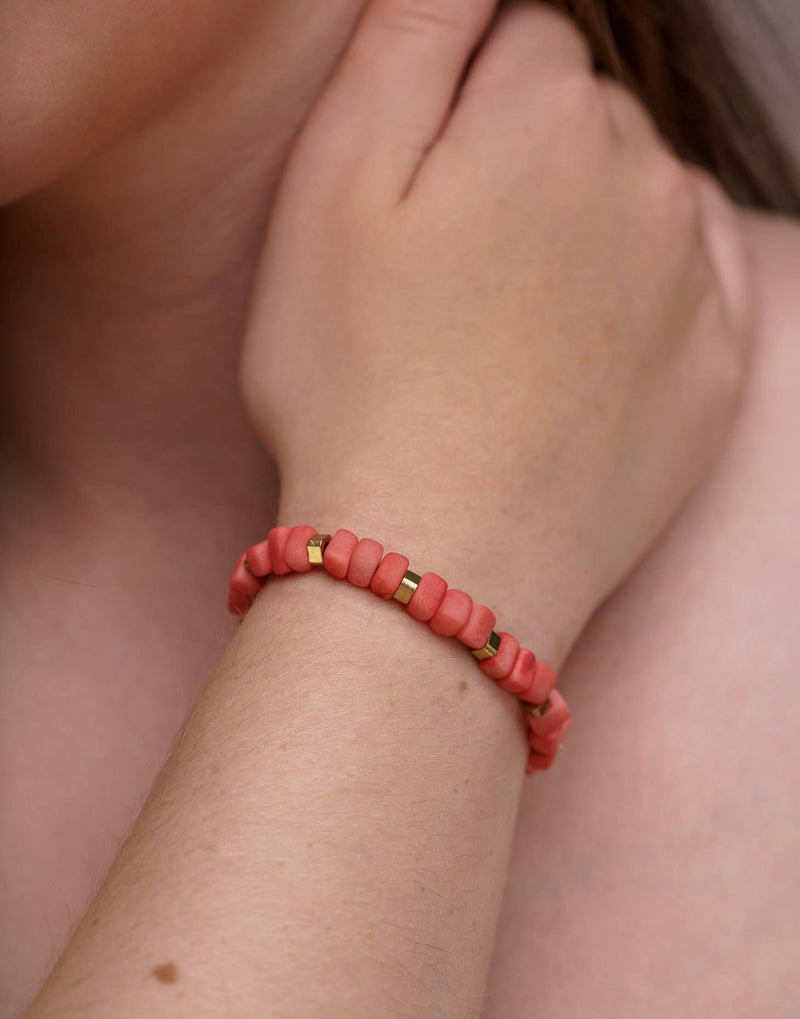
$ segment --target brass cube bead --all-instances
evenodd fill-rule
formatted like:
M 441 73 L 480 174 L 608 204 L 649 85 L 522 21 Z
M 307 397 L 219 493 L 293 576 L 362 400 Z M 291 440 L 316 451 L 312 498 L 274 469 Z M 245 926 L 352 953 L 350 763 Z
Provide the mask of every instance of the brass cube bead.
M 485 645 L 481 648 L 471 650 L 472 655 L 477 659 L 482 660 L 488 659 L 495 656 L 498 652 L 500 644 L 500 636 L 493 629 Z
M 328 534 L 318 534 L 311 537 L 307 543 L 308 562 L 313 565 L 323 565 L 323 555 L 328 543 L 332 540 L 332 535 Z
M 404 604 L 408 603 L 416 590 L 420 581 L 421 576 L 410 570 L 406 570 L 403 578 L 392 596 L 396 600 Z
M 539 705 L 529 704 L 523 703 L 523 711 L 532 717 L 540 719 L 550 706 L 550 701 L 549 697 L 546 701 Z

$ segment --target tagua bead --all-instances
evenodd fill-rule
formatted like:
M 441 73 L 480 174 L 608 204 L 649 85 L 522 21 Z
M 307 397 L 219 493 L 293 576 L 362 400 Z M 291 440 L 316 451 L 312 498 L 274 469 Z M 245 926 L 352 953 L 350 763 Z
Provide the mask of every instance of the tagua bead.
M 358 537 L 352 532 L 346 529 L 340 528 L 334 533 L 333 537 L 325 550 L 323 558 L 324 566 L 328 573 L 338 579 L 346 579 L 347 573 L 352 555 L 358 543 Z
M 488 607 L 474 601 L 466 624 L 456 635 L 457 639 L 466 646 L 472 649 L 482 648 L 486 643 L 496 623 L 496 615 Z
M 227 607 L 230 613 L 243 617 L 249 610 L 253 602 L 254 597 L 232 589 L 229 592 Z
M 558 690 L 554 688 L 548 698 L 550 705 L 542 716 L 538 718 L 530 716 L 526 719 L 530 730 L 534 733 L 540 735 L 549 733 L 558 729 L 571 718 L 570 712 L 565 700 Z
M 568 705 L 556 688 L 557 673 L 506 631 L 495 631 L 496 615 L 486 606 L 475 602 L 467 592 L 449 588 L 444 578 L 430 571 L 420 575 L 410 568 L 408 557 L 396 552 L 384 553 L 382 544 L 370 538 L 361 539 L 343 527 L 333 535 L 319 533 L 310 525 L 272 527 L 266 539 L 249 547 L 238 559 L 229 581 L 228 608 L 242 622 L 270 574 L 306 573 L 321 565 L 333 576 L 363 588 L 368 588 L 384 600 L 394 599 L 404 605 L 412 618 L 427 623 L 436 634 L 456 638 L 470 650 L 484 674 L 518 697 L 525 718 L 528 749 L 525 773 L 551 768 L 572 720 Z
M 421 622 L 429 622 L 436 612 L 441 604 L 447 591 L 447 583 L 442 577 L 432 572 L 427 572 L 422 575 L 415 591 L 406 606 L 408 614 L 413 618 Z
M 361 588 L 369 587 L 375 573 L 383 555 L 383 546 L 372 538 L 362 538 L 358 542 L 352 554 L 345 579 L 355 586 Z
M 534 679 L 538 665 L 537 659 L 531 650 L 520 646 L 510 670 L 506 676 L 498 681 L 498 685 L 509 692 L 519 696 L 530 687 Z
M 272 571 L 268 540 L 266 539 L 246 549 L 246 553 L 247 567 L 252 574 L 258 577 L 267 577 Z
M 555 755 L 559 749 L 559 741 L 560 737 L 556 734 L 547 734 L 549 735 L 535 736 L 528 742 L 530 747 L 540 754 Z
M 262 586 L 262 582 L 256 577 L 249 570 L 244 564 L 247 552 L 243 552 L 238 559 L 229 581 L 229 588 L 243 594 L 253 596 L 259 592 Z
M 541 734 L 528 730 L 528 744 L 540 753 L 554 753 L 558 751 L 566 731 L 563 725 L 554 731 Z
M 530 747 L 526 767 L 526 773 L 529 774 L 535 771 L 549 769 L 552 765 L 557 755 L 555 752 L 550 754 L 540 754 L 534 749 Z
M 285 545 L 284 554 L 284 560 L 294 573 L 308 573 L 314 568 L 309 561 L 307 543 L 317 532 L 315 527 L 308 525 L 299 525 L 292 528 Z
M 568 717 L 555 731 L 541 734 L 535 733 L 530 728 L 528 731 L 528 738 L 530 745 L 535 747 L 541 751 L 541 748 L 547 746 L 547 740 L 552 746 L 553 750 L 557 750 L 561 745 L 572 722 L 572 718 Z
M 518 694 L 521 700 L 535 704 L 540 704 L 546 701 L 556 684 L 558 676 L 554 669 L 543 662 L 538 662 L 535 672 L 531 679 L 529 686 Z
M 510 673 L 519 650 L 519 641 L 511 634 L 504 631 L 499 631 L 500 643 L 496 655 L 479 662 L 479 666 L 486 676 L 498 682 L 504 679 Z
M 429 621 L 430 628 L 436 633 L 443 636 L 455 636 L 467 625 L 473 605 L 473 599 L 469 594 L 458 589 L 451 588 L 446 591 L 443 599 L 437 610 Z
M 400 553 L 388 552 L 384 557 L 376 570 L 370 583 L 371 590 L 383 599 L 391 599 L 402 580 L 409 566 L 409 559 Z
M 272 572 L 276 575 L 286 575 L 292 572 L 291 568 L 286 562 L 284 556 L 286 543 L 291 532 L 292 528 L 287 526 L 273 527 L 268 534 L 269 551 L 272 567 Z

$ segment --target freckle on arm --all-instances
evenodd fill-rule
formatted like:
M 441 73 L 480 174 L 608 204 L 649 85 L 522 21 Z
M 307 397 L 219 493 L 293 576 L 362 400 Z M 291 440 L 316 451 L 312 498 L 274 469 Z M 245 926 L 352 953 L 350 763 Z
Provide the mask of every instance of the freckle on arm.
M 178 979 L 178 969 L 176 965 L 173 961 L 169 961 L 153 968 L 151 972 L 160 982 L 167 984 L 175 983 Z

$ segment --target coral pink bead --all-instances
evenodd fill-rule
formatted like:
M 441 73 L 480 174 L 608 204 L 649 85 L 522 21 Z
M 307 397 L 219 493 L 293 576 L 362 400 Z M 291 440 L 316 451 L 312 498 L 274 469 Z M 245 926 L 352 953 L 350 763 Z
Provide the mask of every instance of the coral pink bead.
M 254 576 L 244 565 L 244 561 L 247 553 L 243 552 L 239 557 L 230 578 L 229 585 L 231 589 L 240 593 L 247 595 L 254 596 L 260 591 L 263 582 Z
M 253 602 L 253 596 L 248 595 L 230 588 L 227 605 L 228 611 L 234 614 L 242 617 L 247 613 Z
M 550 666 L 543 662 L 538 662 L 534 673 L 527 688 L 519 693 L 520 700 L 539 705 L 548 699 L 557 682 L 557 673 Z
M 287 526 L 281 526 L 279 527 L 273 527 L 268 534 L 268 541 L 272 572 L 277 575 L 285 575 L 291 573 L 291 568 L 285 561 L 284 555 L 286 543 L 291 532 L 292 528 Z
M 539 719 L 526 714 L 528 749 L 526 773 L 551 768 L 572 719 L 566 701 L 555 687 L 558 676 L 551 667 L 540 661 L 510 633 L 498 630 L 497 653 L 478 662 L 484 674 L 528 704 L 550 704 Z M 314 569 L 308 558 L 308 542 L 317 529 L 310 525 L 272 527 L 266 539 L 251 546 L 239 558 L 229 580 L 228 610 L 243 619 L 270 574 L 306 573 Z M 421 576 L 405 607 L 409 615 L 421 622 L 427 622 L 433 631 L 444 636 L 454 636 L 471 650 L 485 647 L 496 624 L 496 614 L 463 591 L 448 588 L 446 581 L 438 574 L 427 572 Z M 346 528 L 338 528 L 323 552 L 323 563 L 328 573 L 339 579 L 346 578 L 357 587 L 369 588 L 386 601 L 392 597 L 409 569 L 409 558 L 395 551 L 384 554 L 383 545 L 372 539 L 360 539 Z
M 391 598 L 401 582 L 409 566 L 409 559 L 400 553 L 389 552 L 384 557 L 377 569 L 370 583 L 370 587 L 374 593 L 385 599 Z
M 543 734 L 538 734 L 529 729 L 528 732 L 528 739 L 529 745 L 539 752 L 548 754 L 557 752 L 562 741 L 564 730 L 563 726 L 552 732 Z
M 529 744 L 541 753 L 552 753 L 557 751 L 563 741 L 572 721 L 571 717 L 563 721 L 560 726 L 551 732 L 543 733 L 538 733 L 529 728 L 527 734 Z
M 347 574 L 352 555 L 358 543 L 358 538 L 354 533 L 346 529 L 340 528 L 334 534 L 323 555 L 323 564 L 328 573 L 338 579 L 344 579 Z
M 466 646 L 473 649 L 482 648 L 487 642 L 496 622 L 496 615 L 487 607 L 474 601 L 467 624 L 456 634 L 457 639 Z
M 543 736 L 535 736 L 529 741 L 530 747 L 540 754 L 547 755 L 553 755 L 557 754 L 559 748 L 559 744 L 557 740 L 548 735 Z
M 473 605 L 473 601 L 470 595 L 463 591 L 451 588 L 447 590 L 439 607 L 429 622 L 429 626 L 435 633 L 445 636 L 455 636 L 467 625 Z
M 479 667 L 488 677 L 499 682 L 505 679 L 511 671 L 519 650 L 519 642 L 513 635 L 504 631 L 497 631 L 500 638 L 500 645 L 496 654 L 491 658 L 479 661 Z
M 550 705 L 543 715 L 539 718 L 527 716 L 528 725 L 531 731 L 538 735 L 548 734 L 558 729 L 571 718 L 570 712 L 565 700 L 558 690 L 554 689 L 549 695 Z
M 432 572 L 426 572 L 421 576 L 417 587 L 406 606 L 408 614 L 413 618 L 421 622 L 428 622 L 434 615 L 443 601 L 447 588 L 447 583 L 442 577 Z
M 248 567 L 251 573 L 259 577 L 267 577 L 272 571 L 268 540 L 266 539 L 246 549 L 246 556 L 248 563 Z
M 520 646 L 510 672 L 502 679 L 497 682 L 502 688 L 518 696 L 529 688 L 534 679 L 538 664 L 533 652 L 526 648 Z
M 347 580 L 355 586 L 362 588 L 369 587 L 383 555 L 383 546 L 378 542 L 369 538 L 362 538 L 358 542 L 352 554 L 346 576 Z
M 526 773 L 530 774 L 535 771 L 549 769 L 552 765 L 556 757 L 556 753 L 546 754 L 539 754 L 532 747 L 528 754 L 528 758 L 526 766 Z
M 299 525 L 292 528 L 285 545 L 284 554 L 284 560 L 292 571 L 298 573 L 305 573 L 312 570 L 313 566 L 308 559 L 307 541 L 317 533 L 316 528 L 310 525 Z

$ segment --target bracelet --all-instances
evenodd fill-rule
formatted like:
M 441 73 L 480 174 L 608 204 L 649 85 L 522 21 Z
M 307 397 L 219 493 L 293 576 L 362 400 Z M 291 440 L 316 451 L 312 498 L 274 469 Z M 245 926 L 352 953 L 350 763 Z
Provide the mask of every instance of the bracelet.
M 382 544 L 370 538 L 359 539 L 353 532 L 340 528 L 333 535 L 319 533 L 311 525 L 273 527 L 266 538 L 241 554 L 230 578 L 228 610 L 243 618 L 269 576 L 305 573 L 320 565 L 334 578 L 345 579 L 359 588 L 368 588 L 385 600 L 398 601 L 414 619 L 427 623 L 436 634 L 455 637 L 471 651 L 483 673 L 518 698 L 528 725 L 527 735 L 529 747 L 526 773 L 550 768 L 571 720 L 570 710 L 560 692 L 554 689 L 558 677 L 554 669 L 540 661 L 509 632 L 494 630 L 496 616 L 489 608 L 474 601 L 466 592 L 450 588 L 442 577 L 430 572 L 419 574 L 410 569 L 408 557 L 396 552 L 385 553 Z

